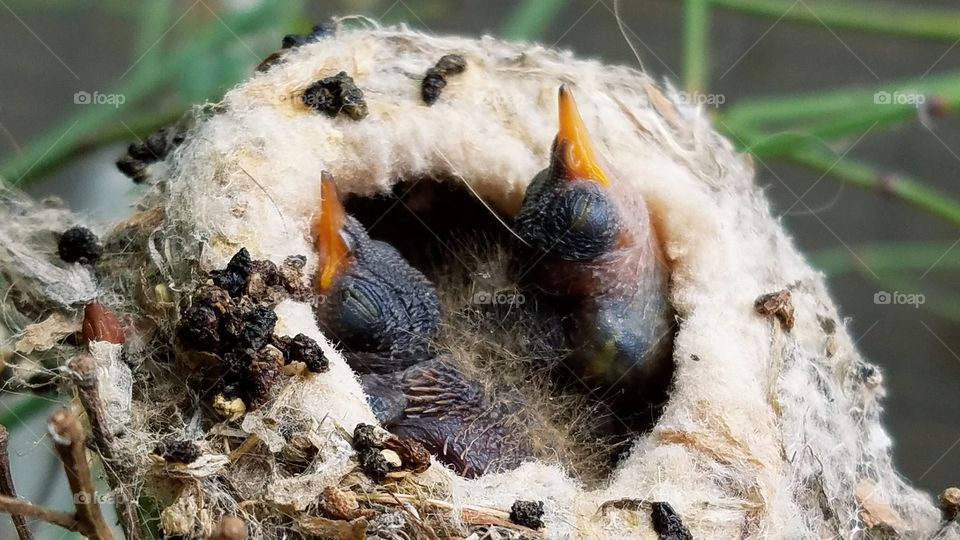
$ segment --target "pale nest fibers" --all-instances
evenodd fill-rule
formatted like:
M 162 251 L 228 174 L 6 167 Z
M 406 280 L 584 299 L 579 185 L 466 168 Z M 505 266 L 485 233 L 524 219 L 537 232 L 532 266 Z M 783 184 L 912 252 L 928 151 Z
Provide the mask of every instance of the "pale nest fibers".
M 222 102 L 200 111 L 184 142 L 154 174 L 154 185 L 133 217 L 103 235 L 108 251 L 95 273 L 54 260 L 50 233 L 76 221 L 62 212 L 34 207 L 22 221 L 9 219 L 25 202 L 5 204 L 0 259 L 31 320 L 12 321 L 14 330 L 61 310 L 75 320 L 76 308 L 98 296 L 128 322 L 126 356 L 133 373 L 132 397 L 112 385 L 111 407 L 126 424 L 117 451 L 136 471 L 130 483 L 174 506 L 164 513 L 164 526 L 202 535 L 225 513 L 246 518 L 254 538 L 276 537 L 281 516 L 305 516 L 326 486 L 355 487 L 359 498 L 388 489 L 452 504 L 451 531 L 470 527 L 457 511 L 475 507 L 508 511 L 517 498 L 545 502 L 543 537 L 655 538 L 648 511 L 620 500 L 668 501 L 695 538 L 928 537 L 939 527 L 939 515 L 930 497 L 905 484 L 891 465 L 891 441 L 881 423 L 882 380 L 878 370 L 860 357 L 825 287 L 824 277 L 807 263 L 771 212 L 749 161 L 711 128 L 706 113 L 643 73 L 528 44 L 424 35 L 404 29 L 353 29 L 286 51 L 278 63 L 227 93 Z M 319 206 L 320 171 L 330 171 L 343 195 L 387 193 L 400 180 L 435 178 L 462 183 L 504 216 L 515 215 L 528 182 L 544 167 L 556 128 L 556 92 L 562 82 L 571 86 L 599 150 L 630 184 L 620 188 L 641 191 L 657 220 L 672 267 L 671 299 L 680 319 L 674 354 L 677 369 L 666 408 L 651 432 L 638 435 L 627 456 L 603 482 L 587 487 L 558 465 L 531 461 L 513 471 L 465 481 L 436 463 L 423 475 L 386 487 L 342 480 L 356 468 L 347 434 L 360 422 L 375 423 L 358 380 L 319 329 L 308 302 L 288 298 L 277 307 L 277 335 L 305 334 L 319 341 L 331 363 L 329 372 L 284 379 L 270 402 L 234 424 L 204 422 L 203 393 L 176 361 L 171 335 L 181 307 L 210 270 L 222 268 L 240 248 L 279 265 L 290 255 L 305 255 L 307 276 L 317 265 L 309 225 Z M 366 118 L 330 117 L 307 109 L 298 97 L 306 86 L 342 71 L 351 75 L 369 107 Z M 451 78 L 434 106 L 423 104 L 419 85 L 425 71 L 446 53 L 463 55 L 468 69 Z M 203 442 L 204 456 L 187 467 L 157 466 L 147 457 L 158 441 L 170 435 Z M 296 434 L 316 440 L 317 456 L 303 474 L 281 475 L 276 470 Z M 758 314 L 753 303 L 760 295 L 786 289 L 791 293 L 795 326 Z M 389 518 L 370 517 L 368 531 L 390 532 Z M 124 378 L 107 372 L 101 383 Z M 96 354 L 106 369 L 111 356 Z

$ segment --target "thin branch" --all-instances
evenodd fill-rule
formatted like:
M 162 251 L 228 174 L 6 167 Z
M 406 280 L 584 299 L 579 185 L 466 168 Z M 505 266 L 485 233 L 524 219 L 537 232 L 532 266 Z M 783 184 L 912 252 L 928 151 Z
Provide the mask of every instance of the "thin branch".
M 956 225 L 960 225 L 960 202 L 914 178 L 903 175 L 894 175 L 886 174 L 870 165 L 845 158 L 839 160 L 831 153 L 808 148 L 801 148 L 785 156 L 788 160 L 820 172 L 826 172 L 830 176 L 842 182 L 888 195 L 892 195 L 928 213 Z
M 98 503 L 84 444 L 83 429 L 76 415 L 68 409 L 61 409 L 52 416 L 48 423 L 48 428 L 53 440 L 57 452 L 63 464 L 71 490 L 74 496 L 77 522 L 77 531 L 93 540 L 113 540 L 113 536 L 104 518 Z
M 0 425 L 0 495 L 6 496 L 16 499 L 16 492 L 11 472 L 8 448 L 8 432 L 4 425 Z M 33 540 L 33 536 L 22 514 L 11 513 L 11 517 L 20 540 Z
M 0 495 L 0 513 L 6 513 L 12 516 L 27 517 L 39 520 L 56 525 L 64 529 L 76 532 L 81 532 L 80 525 L 75 516 L 67 513 L 54 510 L 41 506 L 35 505 L 29 502 L 18 498 L 5 495 Z
M 88 417 L 95 447 L 104 462 L 109 484 L 116 490 L 117 496 L 114 503 L 127 540 L 140 540 L 142 536 L 133 499 L 123 483 L 123 478 L 132 477 L 127 472 L 129 468 L 121 464 L 114 451 L 114 437 L 107 424 L 105 407 L 101 398 L 93 359 L 88 356 L 81 356 L 71 361 L 68 366 L 73 375 L 78 391 L 79 400 Z
M 833 28 L 847 28 L 852 30 L 894 36 L 901 36 L 935 40 L 954 41 L 960 38 L 960 25 L 955 24 L 960 16 L 960 11 L 953 9 L 908 8 L 886 5 L 880 2 L 859 2 L 847 0 L 843 2 L 827 2 L 811 0 L 798 3 L 794 0 L 710 0 L 711 4 L 717 7 L 741 12 L 750 15 L 787 20 L 819 26 L 824 25 Z

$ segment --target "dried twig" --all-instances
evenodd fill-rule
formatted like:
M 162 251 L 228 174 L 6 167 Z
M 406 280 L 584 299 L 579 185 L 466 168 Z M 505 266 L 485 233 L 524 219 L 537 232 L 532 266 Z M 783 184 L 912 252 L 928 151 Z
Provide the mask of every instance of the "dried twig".
M 76 531 L 93 540 L 113 540 L 113 536 L 103 516 L 98 503 L 84 444 L 83 429 L 76 415 L 68 409 L 62 409 L 54 414 L 48 422 L 48 428 L 55 444 L 55 448 L 63 464 L 74 499 L 76 510 Z
M 22 499 L 5 495 L 0 495 L 0 512 L 7 513 L 14 517 L 19 517 L 23 518 L 27 517 L 47 522 L 75 532 L 81 532 L 79 522 L 75 516 L 67 513 L 54 510 L 44 507 L 36 505 Z
M 127 540 L 140 540 L 142 536 L 133 499 L 122 480 L 131 477 L 127 472 L 128 468 L 119 462 L 114 451 L 114 437 L 108 427 L 104 405 L 101 397 L 93 359 L 88 356 L 81 356 L 72 360 L 68 366 L 74 378 L 78 391 L 79 400 L 88 417 L 91 429 L 94 445 L 104 462 L 108 481 L 117 494 L 114 504 Z
M 4 425 L 0 425 L 0 494 L 11 498 L 16 499 L 16 493 L 11 471 L 8 450 L 8 433 Z M 11 518 L 20 540 L 33 540 L 33 536 L 26 522 L 24 514 L 11 512 Z

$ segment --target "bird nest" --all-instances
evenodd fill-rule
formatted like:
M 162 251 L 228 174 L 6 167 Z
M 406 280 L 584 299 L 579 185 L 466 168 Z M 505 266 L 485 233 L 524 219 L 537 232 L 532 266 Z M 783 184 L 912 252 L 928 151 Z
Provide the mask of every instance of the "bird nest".
M 705 113 L 638 70 L 611 66 L 533 45 L 423 35 L 403 29 L 342 29 L 294 37 L 219 103 L 197 109 L 188 121 L 133 146 L 120 168 L 151 186 L 134 215 L 102 234 L 104 251 L 94 264 L 66 263 L 51 256 L 59 234 L 79 218 L 6 194 L 0 249 L 18 346 L 34 353 L 13 365 L 18 379 L 34 384 L 40 375 L 93 374 L 104 415 L 93 415 L 94 435 L 108 433 L 105 460 L 118 499 L 152 501 L 166 537 L 206 537 L 226 515 L 243 519 L 251 538 L 336 537 L 643 537 L 656 533 L 667 538 L 917 536 L 932 534 L 940 519 L 928 496 L 906 485 L 892 468 L 889 438 L 880 424 L 881 374 L 858 354 L 818 272 L 809 266 L 770 211 L 749 162 L 711 129 Z M 558 391 L 536 367 L 564 354 L 528 310 L 476 309 L 478 303 L 515 305 L 521 291 L 507 269 L 518 248 L 514 224 L 528 184 L 550 159 L 556 126 L 556 93 L 562 83 L 574 91 L 598 152 L 618 170 L 618 190 L 643 198 L 670 269 L 669 297 L 677 323 L 669 395 L 645 424 L 612 439 L 596 435 L 610 415 L 579 393 Z M 320 172 L 329 171 L 349 212 L 374 235 L 390 242 L 436 286 L 445 317 L 437 340 L 458 368 L 480 382 L 507 411 L 496 424 L 508 434 L 520 430 L 535 448 L 517 466 L 459 476 L 410 439 L 382 432 L 359 379 L 342 356 L 336 338 L 317 325 L 314 277 L 321 265 L 311 231 L 321 205 Z M 232 346 L 257 352 L 240 371 L 224 364 Z M 88 347 L 61 339 L 82 326 Z M 69 362 L 76 356 L 92 359 L 95 367 Z

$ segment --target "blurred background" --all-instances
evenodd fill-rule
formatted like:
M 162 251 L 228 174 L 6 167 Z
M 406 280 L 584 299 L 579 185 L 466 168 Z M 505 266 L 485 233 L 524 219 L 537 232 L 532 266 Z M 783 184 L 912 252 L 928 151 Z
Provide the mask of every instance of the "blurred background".
M 960 269 L 960 123 L 952 113 L 960 102 L 960 11 L 951 0 L 848 1 L 782 0 L 587 0 L 369 0 L 312 2 L 289 0 L 0 0 L 0 176 L 36 197 L 60 196 L 70 208 L 105 223 L 125 215 L 141 190 L 113 166 L 127 144 L 175 120 L 191 104 L 217 100 L 228 88 L 249 76 L 259 61 L 278 48 L 284 34 L 307 32 L 313 24 L 337 15 L 361 14 L 386 25 L 402 23 L 424 32 L 495 36 L 536 41 L 608 62 L 640 67 L 685 90 L 712 114 L 717 128 L 755 159 L 759 182 L 769 194 L 774 211 L 812 261 L 825 272 L 852 335 L 868 358 L 882 367 L 888 391 L 885 420 L 895 441 L 895 460 L 906 478 L 934 494 L 960 483 L 960 291 L 956 285 Z M 13 431 L 10 453 L 19 490 L 30 500 L 66 510 L 71 507 L 68 490 L 47 439 L 45 421 L 58 396 L 32 397 L 9 392 L 0 395 L 0 421 Z M 70 537 L 54 527 L 37 524 L 41 537 Z M 14 537 L 3 518 L 0 538 Z

